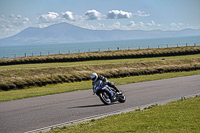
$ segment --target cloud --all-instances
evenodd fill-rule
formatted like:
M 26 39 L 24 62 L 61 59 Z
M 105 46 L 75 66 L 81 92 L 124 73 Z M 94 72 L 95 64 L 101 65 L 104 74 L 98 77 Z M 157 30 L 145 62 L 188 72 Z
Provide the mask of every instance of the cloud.
M 177 24 L 176 23 L 172 23 L 169 25 L 173 26 L 177 26 Z
M 148 14 L 143 11 L 138 10 L 137 12 L 132 15 L 136 16 L 145 17 L 150 16 L 150 14 Z
M 135 23 L 134 21 L 130 21 L 127 25 L 129 29 L 134 29 L 149 30 L 160 29 L 164 27 L 165 25 L 161 23 L 162 24 L 157 24 L 156 22 L 152 20 L 151 22 L 146 23 L 139 21 L 141 22 Z
M 169 25 L 177 27 L 185 25 L 182 23 L 176 23 L 178 24 L 174 23 L 172 23 Z
M 23 20 L 28 22 L 29 20 L 30 22 L 30 19 L 26 17 L 26 18 L 23 19 Z
M 181 23 L 178 23 L 178 25 L 183 26 L 185 24 Z
M 43 26 L 43 24 L 39 24 L 38 27 L 40 28 L 44 28 L 48 26 L 49 25 L 44 24 Z
M 21 18 L 22 16 L 21 15 L 17 15 L 16 19 L 17 18 Z
M 134 21 L 130 21 L 128 25 L 130 27 L 135 27 L 136 25 L 136 23 Z
M 182 23 L 171 23 L 170 26 L 180 28 L 178 27 L 185 25 Z
M 64 12 L 66 13 L 62 13 L 63 17 L 64 18 L 68 20 L 74 20 L 73 13 L 69 11 Z
M 146 28 L 145 23 L 141 22 L 135 23 L 134 21 L 131 21 L 127 24 L 127 28 L 130 29 L 140 29 L 143 28 L 141 29 Z
M 138 25 L 138 26 L 143 27 L 145 24 L 143 22 L 139 22 Z
M 31 20 L 27 17 L 23 17 L 22 15 L 18 15 L 12 14 L 10 15 L 0 15 L 0 36 L 1 36 L 0 38 L 4 38 L 15 34 L 26 28 L 30 27 L 31 25 Z
M 115 28 L 120 28 L 121 25 L 119 21 L 118 21 L 114 23 L 113 26 Z
M 55 12 L 47 12 L 49 13 L 40 15 L 39 20 L 42 22 L 55 22 L 56 20 L 59 16 L 59 14 Z
M 96 30 L 98 28 L 90 24 L 87 23 L 83 26 L 82 27 L 87 29 Z
M 131 18 L 132 14 L 131 12 L 127 12 L 120 10 L 111 10 L 113 11 L 109 11 L 107 15 L 107 19 L 120 19 L 127 18 Z
M 13 18 L 16 16 L 14 14 L 9 14 L 11 15 L 8 17 Z
M 4 25 L 8 28 L 16 26 L 23 26 L 30 23 L 30 19 L 26 17 L 22 17 L 21 15 L 16 15 L 12 14 L 8 16 L 2 15 L 1 14 L 0 21 L 0 25 Z
M 101 13 L 95 10 L 88 10 L 85 14 L 86 19 L 89 20 L 100 20 L 102 15 L 101 14 Z
M 102 23 L 98 23 L 98 24 L 101 28 L 105 28 L 105 25 Z
M 182 23 L 173 23 L 175 22 L 171 23 L 170 24 L 171 27 L 169 27 L 173 29 L 171 30 L 179 30 L 184 28 L 182 27 L 186 28 L 189 28 L 191 26 L 187 26 Z
M 1 15 L 1 18 L 5 18 L 5 15 Z
M 146 24 L 149 26 L 156 26 L 156 24 L 153 20 L 149 23 Z

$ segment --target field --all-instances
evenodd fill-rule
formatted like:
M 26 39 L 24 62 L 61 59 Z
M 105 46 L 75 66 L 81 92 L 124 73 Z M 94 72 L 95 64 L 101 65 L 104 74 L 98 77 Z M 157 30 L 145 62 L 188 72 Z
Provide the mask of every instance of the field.
M 89 80 L 90 73 L 96 72 L 109 78 L 113 78 L 131 76 L 146 75 L 166 72 L 185 71 L 196 70 L 200 69 L 200 54 L 189 54 L 189 55 L 163 56 L 156 54 L 159 57 L 137 58 L 125 58 L 128 56 L 119 56 L 123 59 L 103 59 L 87 61 L 65 62 L 40 63 L 29 64 L 7 65 L 0 66 L 0 90 L 22 89 L 26 87 L 36 86 L 43 86 L 49 84 L 53 84 L 66 82 L 67 83 L 77 81 L 85 81 Z M 186 47 L 174 48 L 174 52 L 171 48 L 163 48 L 161 52 L 165 51 L 164 53 L 178 53 L 180 53 L 175 50 L 183 50 L 192 52 L 197 51 L 200 47 L 196 46 L 197 47 Z M 110 53 L 111 54 L 119 52 L 129 55 L 133 54 L 136 50 L 132 51 L 133 50 L 120 50 L 118 51 L 104 52 L 105 57 L 110 57 Z M 141 55 L 141 53 L 146 55 L 158 52 L 159 53 L 161 49 L 144 49 L 137 51 L 137 54 Z M 89 54 L 96 54 L 100 55 L 103 52 L 99 52 L 95 53 L 86 53 Z M 55 55 L 54 59 L 55 58 L 61 55 Z M 34 57 L 27 57 L 27 59 L 32 58 L 36 58 Z M 13 60 L 18 60 L 16 59 L 10 59 Z M 117 57 L 116 55 L 112 57 Z M 69 56 L 73 56 L 73 54 Z

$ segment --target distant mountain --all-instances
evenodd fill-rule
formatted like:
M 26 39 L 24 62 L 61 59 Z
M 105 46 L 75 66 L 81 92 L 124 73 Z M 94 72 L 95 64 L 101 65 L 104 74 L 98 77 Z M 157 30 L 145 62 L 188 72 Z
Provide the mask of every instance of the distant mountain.
M 41 44 L 56 44 L 60 43 L 79 42 L 83 42 L 102 41 L 125 40 L 130 39 L 134 39 L 153 38 L 170 37 L 189 36 L 200 35 L 200 30 L 189 29 L 185 29 L 180 31 L 167 31 L 155 30 L 151 31 L 133 30 L 91 30 L 82 28 L 66 23 L 58 23 L 60 24 L 55 24 L 45 28 L 36 28 L 32 27 L 28 28 L 13 36 L 7 38 L 1 39 L 0 40 L 0 46 L 17 45 Z

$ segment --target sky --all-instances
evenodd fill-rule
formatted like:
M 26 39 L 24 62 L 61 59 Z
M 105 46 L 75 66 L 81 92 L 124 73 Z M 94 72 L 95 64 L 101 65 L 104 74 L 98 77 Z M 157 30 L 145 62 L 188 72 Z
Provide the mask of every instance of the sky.
M 80 27 L 89 29 L 94 30 L 111 30 L 115 29 L 128 30 L 159 30 L 166 31 L 170 30 L 195 29 L 200 29 L 200 0 L 0 0 L 0 39 L 8 37 L 16 34 L 29 27 L 34 27 L 43 28 L 56 23 L 66 22 Z

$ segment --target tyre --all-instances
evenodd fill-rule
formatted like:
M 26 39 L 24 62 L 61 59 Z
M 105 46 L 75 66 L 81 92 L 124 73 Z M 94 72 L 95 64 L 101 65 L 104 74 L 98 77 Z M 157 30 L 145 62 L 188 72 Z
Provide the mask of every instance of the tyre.
M 117 100 L 121 103 L 124 103 L 126 100 L 126 98 L 124 94 L 123 93 L 120 97 L 119 95 L 119 100 Z
M 100 100 L 106 105 L 110 105 L 111 104 L 111 100 L 109 96 L 109 93 L 105 91 L 103 91 L 103 92 L 99 94 Z

